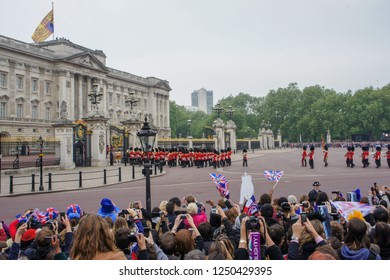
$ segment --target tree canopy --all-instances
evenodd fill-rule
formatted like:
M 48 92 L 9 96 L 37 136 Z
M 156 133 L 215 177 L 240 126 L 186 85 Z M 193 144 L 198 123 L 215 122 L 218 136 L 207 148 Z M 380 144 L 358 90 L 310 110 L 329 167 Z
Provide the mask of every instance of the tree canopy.
M 332 89 L 327 89 L 318 85 L 307 87 L 301 90 L 296 83 L 291 83 L 285 88 L 270 91 L 265 97 L 255 97 L 242 92 L 235 96 L 230 95 L 218 101 L 224 109 L 220 117 L 226 122 L 229 118 L 225 112 L 230 105 L 234 111 L 232 119 L 237 125 L 237 138 L 256 137 L 263 123 L 269 123 L 275 135 L 280 128 L 284 140 L 297 143 L 301 138 L 303 142 L 320 141 L 329 128 L 333 139 L 344 140 L 350 140 L 356 135 L 365 135 L 371 140 L 380 140 L 383 132 L 390 132 L 390 88 L 390 84 L 380 88 L 367 87 L 354 92 L 339 93 Z M 173 138 L 180 136 L 185 137 L 189 134 L 188 120 L 191 120 L 191 135 L 196 138 L 201 138 L 203 134 L 207 137 L 213 134 L 212 123 L 218 117 L 214 111 L 210 116 L 203 112 L 193 112 L 186 110 L 184 106 L 177 105 L 174 101 L 170 101 L 170 121 Z

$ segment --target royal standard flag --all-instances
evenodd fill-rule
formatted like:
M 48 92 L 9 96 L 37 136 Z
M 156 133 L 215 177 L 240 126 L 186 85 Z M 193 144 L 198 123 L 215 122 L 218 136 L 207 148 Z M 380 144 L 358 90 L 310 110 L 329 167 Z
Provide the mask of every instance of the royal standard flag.
M 54 19 L 53 8 L 45 17 L 41 22 L 37 28 L 32 36 L 33 41 L 37 43 L 38 42 L 42 42 L 46 40 L 54 31 Z

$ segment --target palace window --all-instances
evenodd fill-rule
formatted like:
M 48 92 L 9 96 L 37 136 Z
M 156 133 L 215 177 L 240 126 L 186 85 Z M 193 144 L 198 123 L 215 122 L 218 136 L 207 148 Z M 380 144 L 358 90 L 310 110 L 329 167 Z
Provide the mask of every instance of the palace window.
M 50 107 L 46 107 L 45 110 L 45 120 L 51 120 L 51 108 Z
M 50 81 L 46 81 L 45 84 L 45 93 L 47 94 L 51 94 L 51 82 Z
M 112 105 L 112 98 L 113 94 L 111 91 L 109 94 L 109 105 Z
M 19 118 L 23 118 L 23 104 L 17 104 L 17 109 L 16 113 L 17 113 L 16 117 Z
M 7 115 L 7 103 L 5 102 L 1 102 L 0 105 L 0 117 L 6 117 Z
M 36 79 L 32 79 L 32 83 L 31 86 L 32 92 L 36 93 L 38 90 L 38 80 Z
M 5 88 L 7 87 L 7 74 L 5 73 L 0 73 L 0 87 Z
M 31 118 L 33 119 L 37 119 L 38 117 L 38 106 L 34 105 L 32 107 L 32 114 Z
M 21 90 L 19 91 L 23 90 L 24 79 L 23 76 L 17 76 L 16 79 L 17 90 Z

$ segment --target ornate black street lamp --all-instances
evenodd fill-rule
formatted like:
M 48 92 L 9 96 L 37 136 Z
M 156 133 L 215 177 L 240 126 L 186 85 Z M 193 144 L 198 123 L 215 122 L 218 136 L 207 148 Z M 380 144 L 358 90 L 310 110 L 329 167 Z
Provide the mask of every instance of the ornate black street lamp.
M 226 112 L 227 116 L 228 114 L 229 120 L 231 120 L 234 113 L 234 109 L 233 111 L 231 104 L 229 107 L 228 105 L 228 110 Z
M 99 91 L 99 86 L 97 82 L 95 81 L 92 86 L 92 91 L 88 94 L 89 100 L 91 103 L 91 110 L 96 111 L 98 111 L 98 106 L 100 103 L 103 97 L 103 90 L 101 87 Z
M 268 129 L 272 126 L 271 125 L 267 120 L 267 122 L 263 120 L 261 123 L 261 127 L 267 129 Z
M 40 178 L 39 191 L 43 191 L 44 190 L 43 181 L 43 145 L 44 141 L 42 137 L 41 135 L 37 141 L 40 146 L 39 162 L 40 172 Z
M 130 107 L 130 112 L 132 112 L 133 108 L 134 106 L 135 108 L 137 104 L 139 100 L 139 99 L 135 97 L 133 92 L 129 92 L 129 95 L 125 101 L 125 103 L 126 107 Z
M 221 105 L 222 104 L 218 103 L 214 106 L 213 110 L 217 113 L 217 118 L 220 118 L 220 116 L 222 112 L 224 109 Z
M 140 131 L 138 131 L 137 136 L 139 137 L 142 148 L 145 153 L 146 153 L 150 152 L 154 145 L 155 140 L 157 132 L 151 129 L 148 122 L 146 117 L 145 116 L 145 121 Z M 151 196 L 150 175 L 150 166 L 149 157 L 147 156 L 146 160 L 144 163 L 144 172 L 146 180 L 146 208 L 149 215 L 151 212 Z

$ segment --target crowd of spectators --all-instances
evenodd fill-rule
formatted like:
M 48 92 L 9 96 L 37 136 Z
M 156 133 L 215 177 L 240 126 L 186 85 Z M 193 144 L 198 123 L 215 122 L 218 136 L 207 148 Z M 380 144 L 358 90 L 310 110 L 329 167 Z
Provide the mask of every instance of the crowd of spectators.
M 108 198 L 102 198 L 97 213 L 84 213 L 79 205 L 71 204 L 63 213 L 52 207 L 43 212 L 36 209 L 27 209 L 14 220 L 0 223 L 0 260 L 7 260 L 150 260 L 251 260 L 251 233 L 260 232 L 260 241 L 261 259 L 278 260 L 377 260 L 390 258 L 389 200 L 390 196 L 389 187 L 374 185 L 365 196 L 360 197 L 360 203 L 372 204 L 372 211 L 365 216 L 357 214 L 347 220 L 334 209 L 326 192 L 321 192 L 319 182 L 314 182 L 312 190 L 298 199 L 293 195 L 286 197 L 273 197 L 273 191 L 261 195 L 255 211 L 248 212 L 228 198 L 220 198 L 216 201 L 211 200 L 201 203 L 192 194 L 181 199 L 174 197 L 162 202 L 148 214 L 141 201 L 130 202 L 126 209 L 120 209 Z M 330 220 L 331 235 L 327 236 L 325 222 Z M 320 206 L 326 206 L 328 210 L 326 216 L 319 210 Z M 333 200 L 341 201 L 345 200 L 339 193 Z

